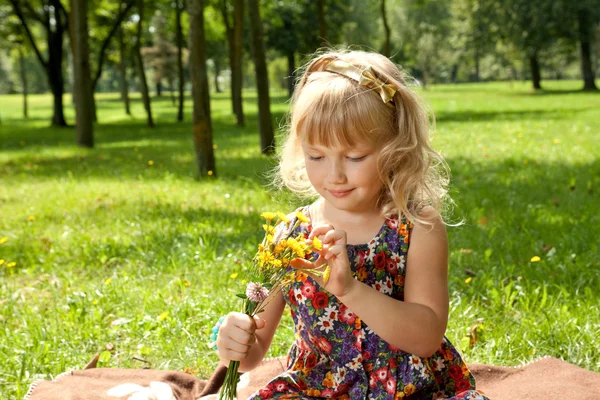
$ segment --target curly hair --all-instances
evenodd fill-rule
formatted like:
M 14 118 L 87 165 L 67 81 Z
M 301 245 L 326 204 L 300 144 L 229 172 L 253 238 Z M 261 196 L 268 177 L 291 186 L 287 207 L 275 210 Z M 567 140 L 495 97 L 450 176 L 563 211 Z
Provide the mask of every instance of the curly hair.
M 287 130 L 279 156 L 279 164 L 276 171 L 279 183 L 301 196 L 312 197 L 317 194 L 308 180 L 302 149 L 302 141 L 325 146 L 367 144 L 379 150 L 378 161 L 378 172 L 383 184 L 377 205 L 385 215 L 395 214 L 406 217 L 413 222 L 431 223 L 419 213 L 424 206 L 431 206 L 441 214 L 447 195 L 449 170 L 442 156 L 431 147 L 430 140 L 430 115 L 433 122 L 433 115 L 419 96 L 408 87 L 412 79 L 384 55 L 361 51 L 328 51 L 313 58 L 305 67 L 296 85 Z M 334 60 L 342 60 L 361 69 L 371 66 L 377 78 L 397 89 L 390 103 L 384 103 L 377 93 L 367 93 L 377 89 L 366 87 L 343 75 L 326 71 L 327 65 Z

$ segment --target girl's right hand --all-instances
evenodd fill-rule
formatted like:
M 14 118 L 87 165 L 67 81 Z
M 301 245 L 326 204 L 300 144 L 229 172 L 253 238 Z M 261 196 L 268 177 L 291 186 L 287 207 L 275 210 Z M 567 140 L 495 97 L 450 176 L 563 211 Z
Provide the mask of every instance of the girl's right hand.
M 226 317 L 219 330 L 216 342 L 220 360 L 240 361 L 248 356 L 251 348 L 257 341 L 255 333 L 256 330 L 264 328 L 266 321 L 255 317 L 253 318 L 243 313 L 235 312 L 231 312 Z

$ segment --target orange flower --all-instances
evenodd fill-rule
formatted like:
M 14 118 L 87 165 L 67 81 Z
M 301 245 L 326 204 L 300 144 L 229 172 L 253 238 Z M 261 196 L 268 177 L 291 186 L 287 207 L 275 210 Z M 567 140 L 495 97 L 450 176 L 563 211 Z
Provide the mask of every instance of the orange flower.
M 411 383 L 405 386 L 404 391 L 404 392 L 406 395 L 410 395 L 414 393 L 415 393 L 416 389 L 415 385 L 414 385 Z

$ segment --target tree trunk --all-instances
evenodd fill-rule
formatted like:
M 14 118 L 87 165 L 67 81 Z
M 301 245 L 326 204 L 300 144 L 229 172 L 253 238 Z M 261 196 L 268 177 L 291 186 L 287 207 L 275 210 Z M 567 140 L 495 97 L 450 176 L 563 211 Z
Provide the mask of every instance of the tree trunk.
M 288 67 L 288 80 L 287 84 L 288 88 L 288 94 L 290 98 L 293 96 L 293 92 L 295 87 L 295 54 L 293 51 L 289 51 L 287 55 Z
M 529 62 L 530 66 L 532 83 L 533 89 L 537 90 L 542 89 L 541 84 L 541 78 L 540 67 L 538 59 L 537 52 L 535 52 L 529 56 Z
M 256 74 L 256 79 L 258 96 L 259 116 L 259 126 L 261 142 L 261 152 L 264 154 L 273 154 L 275 149 L 275 145 L 270 108 L 269 87 L 268 76 L 263 38 L 262 26 L 260 17 L 258 0 L 248 0 L 251 30 L 253 55 Z
M 174 83 L 172 77 L 169 77 L 168 81 L 169 85 L 169 91 L 173 107 L 174 106 L 176 105 L 176 102 L 174 94 Z
M 452 77 L 450 79 L 451 83 L 457 83 L 457 78 L 459 69 L 459 65 L 460 64 L 456 63 L 452 65 L 450 76 Z
M 475 56 L 474 54 L 475 62 L 475 73 L 474 80 L 475 82 L 479 82 L 480 80 L 480 57 L 479 50 L 476 46 L 475 51 Z
M 385 35 L 384 47 L 384 51 L 383 52 L 386 57 L 390 57 L 390 28 L 388 24 L 386 13 L 386 11 L 385 0 L 381 0 L 381 15 L 383 23 Z
M 327 44 L 327 28 L 325 16 L 325 0 L 317 0 L 317 10 L 319 25 L 319 29 L 320 43 L 323 45 Z
M 580 9 L 578 13 L 578 24 L 580 48 L 581 60 L 581 67 L 584 84 L 583 90 L 597 90 L 595 83 L 595 75 L 592 67 L 591 46 L 591 28 L 593 25 L 589 19 L 590 11 L 585 9 Z
M 28 98 L 27 100 L 28 92 L 28 88 L 27 75 L 25 69 L 24 55 L 21 47 L 19 47 L 19 55 L 20 75 L 22 84 L 23 104 L 23 114 L 24 118 L 28 118 Z
M 232 111 L 236 117 L 238 127 L 244 126 L 244 119 L 242 97 L 242 82 L 243 78 L 242 71 L 243 43 L 244 0 L 234 0 L 234 10 L 233 27 L 229 21 L 229 13 L 226 6 L 226 0 L 223 0 L 222 7 L 222 15 L 225 25 L 228 44 L 228 51 L 231 74 L 231 87 Z
M 178 73 L 178 85 L 179 97 L 178 108 L 177 121 L 179 122 L 183 121 L 184 113 L 183 115 L 184 103 L 184 87 L 183 58 L 182 54 L 183 44 L 183 35 L 181 21 L 181 17 L 183 9 L 183 5 L 181 1 L 177 0 L 176 3 L 176 38 L 178 51 L 177 55 Z
M 76 127 L 77 145 L 84 147 L 94 148 L 93 125 L 93 118 L 92 87 L 89 57 L 88 29 L 87 16 L 87 0 L 72 0 L 71 3 L 74 25 L 73 29 L 75 42 L 73 47 L 75 51 L 73 55 L 73 67 L 75 79 L 76 103 Z
M 62 74 L 63 42 L 64 26 L 62 21 L 60 0 L 50 0 L 50 4 L 56 11 L 54 21 L 54 29 L 50 28 L 49 6 L 44 9 L 46 19 L 44 28 L 46 32 L 47 48 L 49 56 L 47 62 L 43 57 L 38 48 L 35 40 L 22 11 L 19 0 L 10 0 L 14 10 L 21 23 L 31 45 L 40 63 L 45 70 L 48 83 L 53 95 L 53 110 L 52 125 L 59 126 L 67 126 L 64 116 L 63 109 L 63 103 L 64 83 Z
M 154 127 L 151 108 L 151 102 L 144 67 L 143 59 L 141 53 L 141 46 L 142 26 L 144 6 L 144 0 L 138 0 L 138 4 L 139 18 L 137 26 L 137 35 L 134 50 L 134 56 L 136 60 L 136 64 L 140 81 L 140 86 L 143 102 L 147 115 L 147 123 L 149 127 Z
M 204 0 L 188 0 L 187 5 L 190 23 L 189 30 L 189 44 L 190 50 L 189 61 L 190 73 L 192 84 L 193 110 L 193 127 L 194 143 L 199 177 L 216 176 L 216 164 L 214 154 L 212 138 L 212 126 L 210 112 L 210 100 L 208 86 L 208 78 L 205 55 L 206 42 L 204 28 Z
M 59 126 L 68 126 L 64 117 L 63 106 L 64 82 L 62 69 L 63 51 L 63 43 L 64 27 L 60 10 L 60 0 L 51 0 L 50 3 L 54 8 L 55 12 L 55 29 L 48 30 L 48 51 L 49 55 L 47 72 L 50 86 L 54 97 L 52 125 Z
M 133 7 L 135 3 L 135 0 L 128 0 L 125 4 L 125 8 L 121 8 L 118 15 L 113 24 L 109 33 L 102 43 L 101 49 L 98 58 L 98 63 L 95 76 L 92 81 L 92 101 L 94 106 L 93 111 L 94 121 L 97 121 L 97 109 L 94 94 L 99 80 L 103 71 L 103 66 L 105 58 L 105 54 L 110 44 L 112 37 L 121 29 L 123 21 L 128 13 Z
M 119 44 L 119 52 L 120 56 L 119 67 L 120 87 L 121 91 L 121 98 L 124 103 L 126 115 L 131 115 L 130 104 L 128 93 L 127 67 L 126 64 L 127 64 L 125 56 L 125 46 L 123 38 L 123 29 L 122 26 L 119 30 L 118 38 Z
M 221 68 L 220 63 L 220 61 L 216 58 L 212 61 L 214 61 L 214 81 L 215 89 L 216 93 L 222 93 L 222 90 L 219 83 L 219 76 Z

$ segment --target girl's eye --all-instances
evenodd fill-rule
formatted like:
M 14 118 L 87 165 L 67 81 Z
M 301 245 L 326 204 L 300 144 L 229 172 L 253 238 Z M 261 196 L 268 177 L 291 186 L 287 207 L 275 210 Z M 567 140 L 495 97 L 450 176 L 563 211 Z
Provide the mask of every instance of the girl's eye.
M 309 159 L 312 161 L 318 161 L 322 159 L 324 157 L 318 156 L 310 156 L 309 154 Z
M 359 157 L 347 157 L 348 160 L 352 162 L 359 162 L 363 160 L 368 156 L 366 154 L 365 156 Z

